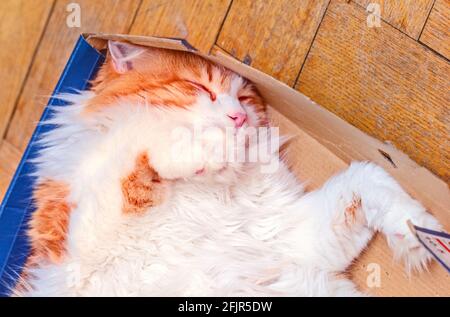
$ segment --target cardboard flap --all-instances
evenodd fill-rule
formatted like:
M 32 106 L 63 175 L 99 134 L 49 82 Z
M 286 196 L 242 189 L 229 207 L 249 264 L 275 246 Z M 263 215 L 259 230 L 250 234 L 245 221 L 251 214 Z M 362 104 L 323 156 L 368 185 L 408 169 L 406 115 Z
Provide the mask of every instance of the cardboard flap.
M 146 36 L 126 35 L 118 34 L 84 33 L 83 36 L 89 43 L 93 44 L 94 47 L 99 48 L 95 44 L 95 40 L 107 40 L 126 41 L 137 45 L 153 47 L 176 50 L 195 52 L 197 50 L 192 46 L 184 39 L 174 38 L 152 37 Z

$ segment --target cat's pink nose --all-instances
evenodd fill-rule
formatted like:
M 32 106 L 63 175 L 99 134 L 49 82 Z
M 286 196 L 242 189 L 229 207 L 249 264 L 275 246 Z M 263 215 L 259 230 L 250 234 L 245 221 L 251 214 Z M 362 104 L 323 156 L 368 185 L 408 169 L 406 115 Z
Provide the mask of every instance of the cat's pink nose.
M 246 113 L 238 112 L 231 115 L 229 115 L 227 116 L 235 122 L 235 127 L 238 128 L 242 126 L 245 122 L 247 119 L 247 115 Z

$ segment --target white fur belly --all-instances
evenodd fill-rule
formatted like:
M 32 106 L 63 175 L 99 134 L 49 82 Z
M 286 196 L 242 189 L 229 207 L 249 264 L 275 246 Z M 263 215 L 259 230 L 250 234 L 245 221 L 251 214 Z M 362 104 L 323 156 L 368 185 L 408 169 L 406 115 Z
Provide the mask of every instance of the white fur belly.
M 90 235 L 71 241 L 66 259 L 61 265 L 55 265 L 35 271 L 35 275 L 43 277 L 36 279 L 34 295 L 56 295 L 97 296 L 102 295 L 183 296 L 208 295 L 212 296 L 251 295 L 286 295 L 281 288 L 270 288 L 271 284 L 280 280 L 280 276 L 296 267 L 294 260 L 288 256 L 288 251 L 273 238 L 283 229 L 279 215 L 274 214 L 269 206 L 245 206 L 230 202 L 229 192 L 224 188 L 209 188 L 202 192 L 202 188 L 187 184 L 187 187 L 176 191 L 170 202 L 150 210 L 144 215 L 123 215 L 120 222 L 103 233 L 99 232 L 94 236 Z M 86 243 L 87 236 L 91 241 Z

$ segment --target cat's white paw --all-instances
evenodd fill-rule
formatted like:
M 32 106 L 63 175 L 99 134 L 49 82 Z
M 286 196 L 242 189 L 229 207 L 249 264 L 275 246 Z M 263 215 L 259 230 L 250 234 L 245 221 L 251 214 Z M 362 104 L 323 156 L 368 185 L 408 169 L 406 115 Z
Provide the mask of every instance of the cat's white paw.
M 213 128 L 197 131 L 187 128 L 180 129 L 174 137 L 175 141 L 164 143 L 163 148 L 158 151 L 148 153 L 154 168 L 163 179 L 186 179 L 212 173 L 223 170 L 227 165 L 225 147 L 227 143 L 225 141 L 227 136 L 223 129 Z
M 204 172 L 208 173 L 220 171 L 227 167 L 227 147 L 228 141 L 226 132 L 222 129 L 214 128 L 210 128 L 203 131 L 201 139 L 202 151 L 202 159 L 204 168 Z
M 409 219 L 415 225 L 437 231 L 443 230 L 437 219 L 429 213 L 416 201 L 409 197 L 402 203 L 397 204 L 391 212 L 398 214 L 397 220 L 392 223 L 387 225 L 388 228 L 386 234 L 389 246 L 394 251 L 394 258 L 403 261 L 408 274 L 414 271 L 423 271 L 427 266 L 432 256 L 418 240 L 414 233 L 409 229 L 407 222 Z

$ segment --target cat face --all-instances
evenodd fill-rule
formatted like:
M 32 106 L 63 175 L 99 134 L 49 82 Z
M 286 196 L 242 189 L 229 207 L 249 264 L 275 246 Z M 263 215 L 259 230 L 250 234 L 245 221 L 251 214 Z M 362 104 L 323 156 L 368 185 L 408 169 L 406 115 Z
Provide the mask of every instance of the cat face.
M 133 103 L 140 104 L 144 103 L 153 106 L 171 107 L 182 108 L 186 110 L 186 118 L 196 125 L 236 129 L 244 128 L 250 126 L 254 127 L 266 125 L 265 105 L 261 97 L 252 84 L 238 75 L 224 68 L 191 53 L 182 52 L 152 48 L 144 48 L 120 42 L 109 41 L 108 45 L 110 54 L 106 63 L 100 71 L 93 88 L 97 95 L 92 101 L 88 111 L 95 111 L 114 102 L 118 98 L 126 98 Z

